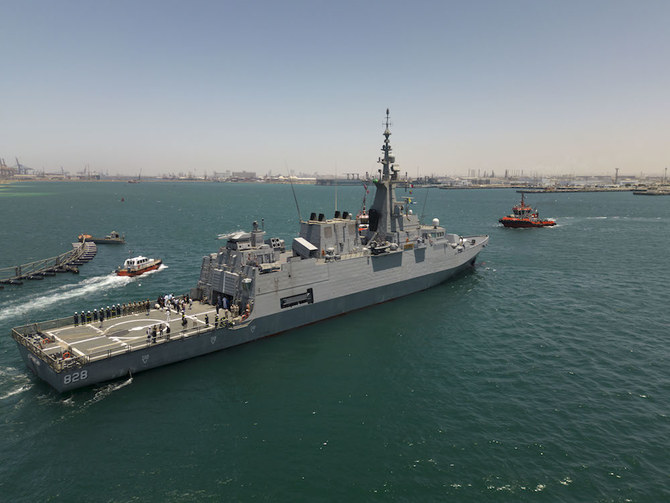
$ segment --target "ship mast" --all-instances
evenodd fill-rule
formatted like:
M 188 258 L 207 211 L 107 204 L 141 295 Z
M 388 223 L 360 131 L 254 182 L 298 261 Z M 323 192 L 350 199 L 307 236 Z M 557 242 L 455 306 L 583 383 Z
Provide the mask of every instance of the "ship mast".
M 395 157 L 392 153 L 392 150 L 389 138 L 391 134 L 389 127 L 390 125 L 390 112 L 388 107 L 386 111 L 385 130 L 383 134 L 385 138 L 382 150 L 385 156 L 377 161 L 383 165 L 382 174 L 382 180 L 384 181 L 397 179 L 397 170 L 395 164 Z
M 396 231 L 393 219 L 393 214 L 395 203 L 394 185 L 398 182 L 398 167 L 395 163 L 395 156 L 392 152 L 389 138 L 391 134 L 390 129 L 390 112 L 388 108 L 386 111 L 386 118 L 384 123 L 385 129 L 383 134 L 384 140 L 382 147 L 383 157 L 378 158 L 378 163 L 382 164 L 382 169 L 379 170 L 381 178 L 373 180 L 375 184 L 376 190 L 375 198 L 369 212 L 370 222 L 370 226 L 369 230 L 371 235 L 380 237 L 382 241 L 389 239 L 389 234 Z

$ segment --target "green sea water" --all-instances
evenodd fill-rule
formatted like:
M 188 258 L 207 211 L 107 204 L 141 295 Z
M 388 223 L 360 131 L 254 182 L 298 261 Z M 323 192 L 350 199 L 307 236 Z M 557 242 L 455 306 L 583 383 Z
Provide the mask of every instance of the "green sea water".
M 126 235 L 126 246 L 99 245 L 97 256 L 76 275 L 63 275 L 0 290 L 0 501 L 453 501 L 670 502 L 670 377 L 669 373 L 670 279 L 667 251 L 670 247 L 670 197 L 641 197 L 626 193 L 535 194 L 526 198 L 543 216 L 557 219 L 557 227 L 540 229 L 503 229 L 497 222 L 520 198 L 513 190 L 414 190 L 415 213 L 438 218 L 450 233 L 491 235 L 490 244 L 479 257 L 476 269 L 431 290 L 249 344 L 60 396 L 25 369 L 10 333 L 11 327 L 115 303 L 186 292 L 197 283 L 202 256 L 218 250 L 217 234 L 251 228 L 252 220 L 262 221 L 268 234 L 290 241 L 297 231 L 297 210 L 289 185 L 191 183 L 20 183 L 0 189 L 0 269 L 66 252 L 81 232 L 99 235 L 116 230 Z M 303 218 L 311 212 L 359 211 L 363 188 L 302 186 L 294 187 Z M 132 279 L 116 277 L 110 272 L 131 254 L 163 258 L 166 268 Z

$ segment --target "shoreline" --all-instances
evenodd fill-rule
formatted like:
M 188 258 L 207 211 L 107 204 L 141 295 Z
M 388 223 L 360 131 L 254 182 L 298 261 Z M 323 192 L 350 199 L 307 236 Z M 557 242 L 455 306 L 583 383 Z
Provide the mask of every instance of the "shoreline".
M 601 187 L 591 186 L 575 187 L 571 186 L 550 188 L 515 184 L 503 185 L 497 184 L 493 185 L 487 184 L 458 186 L 435 184 L 422 184 L 414 182 L 414 188 L 434 188 L 442 190 L 503 189 L 515 189 L 519 193 L 530 193 L 534 194 L 543 193 L 555 194 L 560 193 L 591 192 L 631 192 L 650 187 L 644 184 L 622 187 Z M 279 185 L 292 183 L 288 181 L 276 180 L 224 180 L 148 178 L 139 183 L 195 183 L 199 182 L 233 184 L 239 183 L 254 184 L 272 184 Z M 0 179 L 0 186 L 23 182 L 75 183 L 87 182 L 112 183 L 132 183 L 127 179 L 114 178 L 102 179 L 72 179 L 27 178 L 23 179 Z M 320 185 L 314 180 L 300 180 L 291 182 L 297 185 Z M 327 186 L 354 186 L 357 184 L 344 183 L 340 184 L 332 184 Z

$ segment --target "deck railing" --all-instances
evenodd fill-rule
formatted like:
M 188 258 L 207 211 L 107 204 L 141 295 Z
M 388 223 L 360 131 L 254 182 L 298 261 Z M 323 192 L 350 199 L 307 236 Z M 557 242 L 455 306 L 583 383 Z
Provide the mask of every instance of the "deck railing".
M 59 373 L 74 367 L 80 367 L 87 364 L 158 345 L 189 338 L 213 331 L 217 328 L 212 325 L 200 326 L 172 331 L 156 338 L 156 342 L 142 340 L 129 343 L 123 347 L 116 349 L 99 350 L 89 354 L 75 355 L 69 358 L 62 358 L 61 351 L 51 354 L 43 349 L 43 340 L 49 337 L 44 331 L 71 325 L 73 321 L 70 317 L 30 324 L 12 329 L 12 336 L 16 341 L 24 346 L 34 355 L 42 361 L 46 363 L 55 371 Z M 229 329 L 237 329 L 245 327 L 251 320 L 247 320 L 243 322 L 224 326 Z

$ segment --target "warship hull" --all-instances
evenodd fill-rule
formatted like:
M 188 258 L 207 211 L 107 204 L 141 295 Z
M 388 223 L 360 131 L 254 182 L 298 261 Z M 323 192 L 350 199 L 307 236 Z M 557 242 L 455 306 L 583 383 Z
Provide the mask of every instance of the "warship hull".
M 211 321 L 216 313 L 214 306 L 198 302 L 188 316 L 189 324 L 195 319 L 198 327 L 180 330 L 180 320 L 172 320 L 171 336 L 154 343 L 145 342 L 144 327 L 164 321 L 164 313 L 154 310 L 147 316 L 134 314 L 109 321 L 109 332 L 100 338 L 102 343 L 107 339 L 114 340 L 120 332 L 111 327 L 123 327 L 123 334 L 127 334 L 135 328 L 139 344 L 110 349 L 106 355 L 77 342 L 88 340 L 80 335 L 68 341 L 68 331 L 73 329 L 71 320 L 62 320 L 68 325 L 51 329 L 40 329 L 38 324 L 21 327 L 13 331 L 22 357 L 27 367 L 59 392 L 63 392 L 112 380 L 132 376 L 140 372 L 243 344 L 428 289 L 473 266 L 477 254 L 486 243 L 481 241 L 477 246 L 458 254 L 458 264 L 447 269 L 398 280 L 400 275 L 409 275 L 410 266 L 400 267 L 403 258 L 414 258 L 415 253 L 397 252 L 398 258 L 389 255 L 361 257 L 353 260 L 359 262 L 359 273 L 373 275 L 376 267 L 379 274 L 378 286 L 366 290 L 352 291 L 352 276 L 341 277 L 342 263 L 349 271 L 352 265 L 346 261 L 328 264 L 334 277 L 341 276 L 332 282 L 324 280 L 319 286 L 312 284 L 314 302 L 278 310 L 270 315 L 259 317 L 252 316 L 240 324 L 217 328 L 203 322 L 206 313 Z M 64 341 L 77 357 L 71 366 L 56 367 L 30 339 L 25 337 L 27 331 L 38 329 L 41 335 Z M 280 292 L 268 293 L 266 300 L 279 307 L 281 297 L 299 295 L 303 288 L 293 287 Z M 84 325 L 93 328 L 95 324 Z M 339 289 L 343 294 L 337 295 Z

